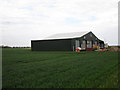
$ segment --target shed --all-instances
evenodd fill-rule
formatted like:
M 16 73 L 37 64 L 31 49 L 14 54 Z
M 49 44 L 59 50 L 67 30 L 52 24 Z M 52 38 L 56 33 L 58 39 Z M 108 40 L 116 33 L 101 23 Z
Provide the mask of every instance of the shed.
M 31 40 L 31 45 L 32 51 L 75 51 L 75 49 L 79 47 L 83 50 L 87 51 L 91 51 L 93 50 L 93 46 L 99 46 L 100 48 L 104 48 L 104 41 L 103 41 L 99 39 L 90 31 L 91 32 L 80 32 L 66 33 L 62 33 L 53 35 L 41 40 Z

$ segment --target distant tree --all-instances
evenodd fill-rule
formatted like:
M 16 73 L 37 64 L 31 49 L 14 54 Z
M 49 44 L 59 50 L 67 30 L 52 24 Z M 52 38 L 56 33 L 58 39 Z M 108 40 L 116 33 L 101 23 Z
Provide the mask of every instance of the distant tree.
M 5 48 L 12 48 L 9 46 L 5 46 L 3 45 L 0 47 Z

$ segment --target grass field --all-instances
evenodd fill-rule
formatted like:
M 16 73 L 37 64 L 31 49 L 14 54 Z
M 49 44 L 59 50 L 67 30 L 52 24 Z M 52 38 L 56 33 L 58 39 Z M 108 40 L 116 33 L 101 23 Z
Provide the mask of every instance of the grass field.
M 117 88 L 118 86 L 118 52 L 108 52 L 110 51 L 102 52 L 56 52 L 49 52 L 51 51 L 45 52 L 34 52 L 29 49 L 11 48 L 9 49 L 3 49 L 3 53 L 2 58 L 3 58 L 2 62 L 3 68 L 3 78 L 2 76 L 3 84 L 3 88 Z

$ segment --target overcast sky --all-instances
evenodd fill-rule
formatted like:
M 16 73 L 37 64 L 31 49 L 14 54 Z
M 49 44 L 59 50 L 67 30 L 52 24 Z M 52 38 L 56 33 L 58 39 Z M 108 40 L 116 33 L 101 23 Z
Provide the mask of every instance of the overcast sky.
M 0 0 L 0 28 L 1 32 L 0 33 L 2 37 L 2 42 L 0 42 L 0 45 L 19 46 L 30 46 L 31 44 L 31 40 L 44 38 L 53 34 L 60 33 L 72 32 L 91 31 L 99 38 L 103 40 L 109 44 L 110 45 L 117 45 L 118 41 L 118 1 L 120 0 Z

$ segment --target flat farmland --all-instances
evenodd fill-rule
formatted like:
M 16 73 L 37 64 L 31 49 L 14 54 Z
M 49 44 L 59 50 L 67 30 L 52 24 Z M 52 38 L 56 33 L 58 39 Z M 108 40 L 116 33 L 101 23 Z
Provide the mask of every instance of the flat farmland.
M 81 52 L 77 52 L 61 51 L 60 52 L 56 51 L 42 51 L 44 52 L 38 51 L 31 51 L 30 49 L 22 48 L 4 48 L 2 51 L 2 82 L 3 88 L 117 88 L 118 86 L 118 52 L 113 51 L 99 52 L 84 52 L 86 51 Z

